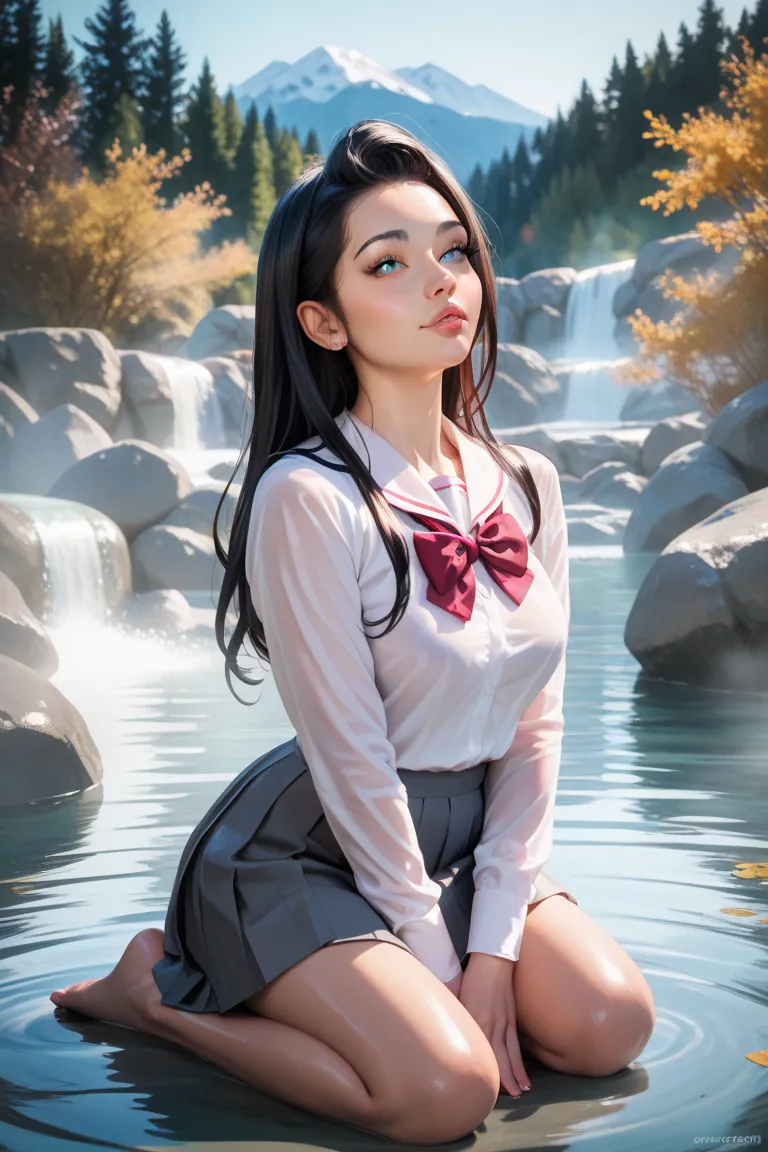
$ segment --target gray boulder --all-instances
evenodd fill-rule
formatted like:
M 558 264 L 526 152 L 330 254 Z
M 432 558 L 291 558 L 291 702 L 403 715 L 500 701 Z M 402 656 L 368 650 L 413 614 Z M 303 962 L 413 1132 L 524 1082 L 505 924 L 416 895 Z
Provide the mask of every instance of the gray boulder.
M 625 629 L 625 644 L 645 670 L 653 675 L 703 686 L 765 692 L 768 685 L 768 490 L 760 490 L 733 501 L 676 537 L 666 546 L 645 577 L 630 612 Z
M 753 490 L 768 486 L 768 380 L 730 401 L 715 415 L 702 437 L 705 443 L 724 452 L 740 472 L 749 488 Z
M 642 385 L 630 387 L 620 410 L 620 420 L 628 421 L 654 422 L 672 416 L 682 415 L 698 410 L 698 402 L 694 396 L 676 384 L 668 382 L 652 385 Z
M 148 529 L 136 537 L 131 548 L 135 585 L 139 591 L 163 588 L 218 591 L 223 577 L 223 569 L 216 556 L 212 537 L 181 526 L 160 524 Z
M 589 472 L 600 464 L 613 461 L 622 461 L 626 467 L 635 472 L 639 472 L 641 446 L 647 434 L 647 429 L 637 428 L 631 428 L 615 432 L 594 432 L 559 438 L 559 448 L 564 464 L 564 470 L 570 474 L 582 478 Z
M 535 449 L 553 462 L 559 473 L 563 473 L 566 471 L 557 441 L 545 427 L 519 428 L 508 429 L 498 440 L 503 444 L 526 446 Z
M 33 669 L 7 656 L 0 655 L 1 706 L 3 721 L 0 725 L 0 806 L 20 805 L 79 793 L 101 782 L 104 771 L 100 755 L 82 716 L 57 688 Z
M 498 309 L 505 308 L 511 314 L 515 321 L 519 325 L 529 307 L 525 291 L 521 286 L 519 280 L 509 277 L 495 277 L 495 283 Z
M 606 477 L 592 491 L 591 498 L 594 503 L 602 507 L 625 509 L 632 509 L 637 503 L 640 496 L 648 482 L 647 478 L 633 472 L 625 470 Z
M 676 450 L 669 455 L 650 479 L 635 506 L 627 526 L 624 542 L 625 552 L 659 552 L 678 535 L 718 509 L 745 494 L 748 488 L 725 454 L 708 445 L 698 442 Z
M 23 588 L 25 601 L 36 617 L 41 618 L 44 614 L 46 604 L 45 589 L 45 562 L 42 543 L 33 519 L 26 512 L 0 496 L 0 572 L 4 573 L 17 588 Z
M 231 441 L 233 436 L 239 439 L 244 431 L 243 424 L 247 395 L 247 381 L 245 372 L 235 359 L 228 357 L 210 357 L 200 362 L 212 375 L 214 388 L 220 407 L 224 427 Z
M 61 476 L 76 463 L 113 443 L 110 436 L 96 420 L 72 404 L 66 403 L 47 412 L 36 421 L 20 428 L 10 441 L 4 482 L 6 491 L 42 495 L 48 494 Z
M 608 478 L 619 473 L 626 471 L 626 463 L 622 461 L 616 461 L 610 460 L 597 466 L 586 473 L 580 482 L 580 495 L 584 501 Z
M 135 594 L 124 606 L 120 622 L 124 628 L 132 632 L 155 634 L 170 638 L 176 637 L 187 632 L 195 627 L 195 619 L 189 603 L 180 591 L 174 589 L 163 588 Z
M 718 254 L 713 246 L 706 244 L 697 230 L 692 230 L 686 233 L 652 240 L 643 245 L 637 256 L 632 281 L 636 289 L 641 289 L 669 269 L 678 274 L 689 276 L 697 272 L 705 273 L 712 269 L 716 269 L 726 275 L 731 274 L 741 254 L 735 249 L 725 249 Z M 621 301 L 628 312 L 631 308 L 631 301 L 625 300 Z
M 496 371 L 491 388 L 485 402 L 484 411 L 489 425 L 492 429 L 514 427 L 533 423 L 538 419 L 539 411 L 536 401 L 523 386 L 505 373 Z
M 137 351 L 120 351 L 123 375 L 123 390 L 125 403 L 139 438 L 160 447 L 171 447 L 176 441 L 176 414 L 182 395 L 186 393 L 200 403 L 201 413 L 200 425 L 204 428 L 211 413 L 208 409 L 215 399 L 213 376 L 206 366 L 184 358 Z M 194 412 L 196 403 L 190 406 Z M 221 446 L 217 443 L 211 447 Z
M 608 510 L 595 504 L 579 503 L 566 506 L 565 510 L 566 514 L 568 541 L 570 547 L 580 547 L 606 545 L 616 546 L 621 544 L 629 511 L 617 509 Z
M 49 678 L 57 671 L 59 664 L 58 654 L 44 626 L 30 610 L 17 586 L 4 573 L 0 572 L 0 654 L 22 663 L 38 672 L 42 677 Z
M 18 383 L 18 389 L 35 411 L 41 415 L 69 403 L 83 411 L 109 431 L 112 427 L 119 407 L 121 374 L 119 357 L 107 337 L 96 329 L 76 328 L 44 328 L 40 327 L 0 332 L 0 361 L 9 367 Z
M 541 418 L 552 419 L 560 415 L 564 402 L 564 395 L 560 382 L 553 373 L 544 357 L 533 349 L 524 346 L 498 343 L 497 348 L 497 370 L 514 380 L 536 401 Z
M 51 491 L 51 495 L 63 499 L 74 500 L 100 510 L 120 527 L 128 540 L 165 518 L 192 490 L 192 482 L 183 465 L 157 447 L 131 439 L 111 446 L 84 459 L 64 473 Z
M 215 513 L 226 487 L 226 481 L 211 481 L 194 489 L 163 520 L 163 524 L 188 528 L 208 536 L 212 535 Z M 227 538 L 241 486 L 233 483 L 230 486 L 219 514 L 218 525 L 219 536 Z
M 12 426 L 0 415 L 0 492 L 7 490 L 8 472 L 8 462 L 12 443 L 15 434 Z
M 549 305 L 545 305 L 540 308 L 528 313 L 525 319 L 522 343 L 549 359 L 553 359 L 561 353 L 564 345 L 565 331 L 565 320 L 564 313 Z
M 704 440 L 704 433 L 711 418 L 698 411 L 694 411 L 681 416 L 663 419 L 653 426 L 643 444 L 641 455 L 641 469 L 646 476 L 652 476 L 670 453 L 688 444 Z
M 225 356 L 235 350 L 249 349 L 253 347 L 255 319 L 255 305 L 225 305 L 209 311 L 199 322 L 190 336 L 184 349 L 184 355 L 194 360 L 202 360 L 210 357 Z
M 37 422 L 38 416 L 31 404 L 21 396 L 19 392 L 0 381 L 0 416 L 12 429 L 17 430 L 26 425 Z
M 539 270 L 528 274 L 519 281 L 520 290 L 524 295 L 526 306 L 525 311 L 531 311 L 549 306 L 560 311 L 564 311 L 572 284 L 577 278 L 577 271 L 570 267 L 558 267 Z
M 560 490 L 564 505 L 571 505 L 579 503 L 582 499 L 581 492 L 581 482 L 578 478 L 565 474 L 559 475 Z

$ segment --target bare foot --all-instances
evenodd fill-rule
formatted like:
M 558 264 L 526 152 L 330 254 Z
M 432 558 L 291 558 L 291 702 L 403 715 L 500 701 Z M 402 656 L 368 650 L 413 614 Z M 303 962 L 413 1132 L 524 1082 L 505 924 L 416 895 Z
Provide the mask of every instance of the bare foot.
M 62 991 L 54 991 L 49 997 L 55 1005 L 76 1011 L 103 1021 L 114 1023 L 142 1031 L 152 1031 L 153 1013 L 161 1001 L 161 994 L 155 983 L 151 970 L 154 964 L 164 956 L 163 931 L 150 928 L 141 931 L 131 939 L 116 966 L 107 976 L 72 984 Z

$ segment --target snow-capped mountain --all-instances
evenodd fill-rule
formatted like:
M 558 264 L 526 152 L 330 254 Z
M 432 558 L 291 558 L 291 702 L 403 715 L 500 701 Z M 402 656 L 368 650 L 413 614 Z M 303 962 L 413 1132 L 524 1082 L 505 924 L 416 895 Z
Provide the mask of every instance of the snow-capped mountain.
M 482 84 L 470 85 L 453 74 L 431 63 L 417 67 L 396 68 L 395 73 L 430 96 L 433 102 L 469 116 L 483 116 L 515 123 L 543 127 L 547 122 L 547 117 L 530 109 Z
M 432 98 L 419 86 L 415 85 L 356 50 L 349 50 L 330 45 L 324 45 L 314 50 L 292 65 L 284 62 L 273 62 L 242 84 L 234 87 L 234 94 L 239 101 L 243 96 L 255 99 L 269 97 L 275 107 L 303 97 L 320 103 L 327 102 L 349 85 L 366 83 L 398 93 L 424 103 L 432 103 Z
M 465 184 L 477 164 L 483 168 L 500 159 L 505 148 L 513 155 L 522 136 L 529 144 L 537 126 L 546 124 L 548 119 L 481 85 L 470 85 L 432 64 L 392 71 L 359 52 L 324 44 L 292 64 L 276 60 L 232 90 L 243 113 L 254 103 L 262 120 L 271 105 L 278 125 L 296 129 L 302 142 L 310 128 L 316 130 L 322 152 L 326 154 L 335 136 L 360 119 L 383 119 L 402 125 L 439 154 Z

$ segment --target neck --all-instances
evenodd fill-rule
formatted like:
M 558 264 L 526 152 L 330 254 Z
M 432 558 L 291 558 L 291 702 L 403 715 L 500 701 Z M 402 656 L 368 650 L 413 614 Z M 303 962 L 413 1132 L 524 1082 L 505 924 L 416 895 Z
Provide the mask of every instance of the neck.
M 429 480 L 430 476 L 454 473 L 464 480 L 459 451 L 453 444 L 443 427 L 444 422 L 439 398 L 430 398 L 426 403 L 420 396 L 396 404 L 377 398 L 373 406 L 365 394 L 359 391 L 358 398 L 349 411 L 386 440 L 413 466 Z

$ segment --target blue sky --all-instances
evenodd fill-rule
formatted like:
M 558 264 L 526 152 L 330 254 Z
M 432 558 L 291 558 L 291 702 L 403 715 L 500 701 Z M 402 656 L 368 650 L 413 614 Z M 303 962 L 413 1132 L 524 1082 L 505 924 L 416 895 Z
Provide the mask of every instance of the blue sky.
M 141 28 L 153 32 L 163 8 L 167 8 L 188 56 L 188 73 L 194 78 L 208 54 L 220 89 L 243 81 L 275 58 L 292 62 L 324 42 L 358 50 L 390 68 L 434 63 L 456 74 L 469 83 L 482 83 L 546 115 L 555 115 L 558 105 L 566 112 L 585 77 L 598 97 L 614 53 L 622 60 L 627 39 L 631 39 L 640 59 L 653 48 L 661 30 L 674 48 L 681 20 L 694 29 L 700 0 L 590 0 L 589 4 L 572 0 L 475 0 L 471 3 L 443 0 L 438 5 L 419 0 L 359 0 L 286 0 L 281 4 L 244 0 L 205 0 L 132 0 Z M 44 17 L 62 13 L 67 37 L 84 35 L 83 19 L 95 12 L 101 0 L 41 0 Z M 754 10 L 754 0 L 719 0 L 729 28 L 734 28 L 744 7 Z

